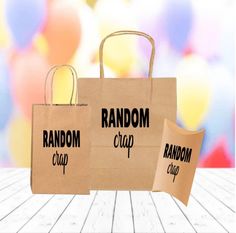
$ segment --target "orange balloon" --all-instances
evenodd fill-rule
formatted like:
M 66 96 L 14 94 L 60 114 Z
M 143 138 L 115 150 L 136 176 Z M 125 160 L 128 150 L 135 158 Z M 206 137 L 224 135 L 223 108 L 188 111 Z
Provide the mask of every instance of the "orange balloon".
M 71 1 L 65 0 L 59 0 L 61 1 L 54 0 L 49 3 L 48 15 L 48 19 L 45 26 L 44 33 L 46 39 L 48 43 L 48 48 L 49 52 L 48 57 L 50 64 L 62 64 L 68 62 L 72 57 L 79 45 L 80 40 L 81 28 L 78 13 L 76 9 L 77 6 Z
M 45 58 L 38 54 L 34 50 L 30 50 L 16 56 L 12 65 L 11 84 L 13 98 L 15 103 L 27 118 L 31 118 L 32 104 L 43 103 L 44 99 L 44 83 L 45 79 L 49 66 Z

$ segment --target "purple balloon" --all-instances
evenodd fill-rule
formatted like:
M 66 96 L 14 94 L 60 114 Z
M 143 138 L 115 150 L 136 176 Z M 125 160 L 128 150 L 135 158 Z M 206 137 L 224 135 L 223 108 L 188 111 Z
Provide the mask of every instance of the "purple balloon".
M 192 5 L 190 0 L 167 0 L 166 3 L 163 14 L 163 22 L 165 30 L 166 35 L 169 42 L 172 47 L 179 52 L 181 52 L 186 48 L 189 35 L 192 26 L 193 16 L 192 17 L 193 13 Z
M 12 98 L 10 93 L 9 78 L 9 70 L 8 72 L 6 61 L 4 56 L 2 55 L 4 54 L 0 54 L 0 131 L 4 129 L 6 126 L 9 120 L 10 116 L 11 115 L 13 106 L 12 102 Z
M 5 0 L 6 19 L 10 29 L 16 47 L 20 48 L 24 48 L 28 46 L 31 42 L 35 33 L 39 31 L 43 24 L 45 19 L 46 13 L 46 0 Z
M 155 41 L 156 52 L 157 58 L 158 59 L 160 49 L 159 46 L 164 44 L 165 43 L 165 39 L 163 27 L 162 18 L 163 4 L 160 2 L 153 0 L 149 1 L 143 0 L 139 0 L 141 1 L 134 1 L 133 4 L 133 8 L 136 16 L 137 22 L 137 29 L 146 33 L 153 37 Z M 141 68 L 144 72 L 146 76 L 148 72 L 148 64 L 151 52 L 151 45 L 145 38 L 139 37 L 138 40 L 138 50 L 139 48 L 141 54 L 145 56 L 140 63 L 141 67 Z

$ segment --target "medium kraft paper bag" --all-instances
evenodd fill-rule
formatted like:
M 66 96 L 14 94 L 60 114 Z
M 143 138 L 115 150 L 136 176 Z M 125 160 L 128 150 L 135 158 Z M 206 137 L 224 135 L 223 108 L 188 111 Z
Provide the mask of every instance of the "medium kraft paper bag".
M 155 53 L 155 44 L 153 38 L 145 33 L 134 31 L 118 31 L 109 35 L 102 40 L 99 50 L 100 68 L 100 78 L 84 78 L 78 79 L 78 97 L 80 101 L 88 103 L 92 107 L 92 112 L 91 129 L 92 127 L 91 140 L 90 171 L 91 189 L 116 190 L 152 190 L 153 181 L 161 142 L 161 136 L 165 117 L 175 122 L 176 118 L 176 78 L 161 78 L 153 79 L 152 72 Z M 103 57 L 103 47 L 106 40 L 111 37 L 121 35 L 133 35 L 142 36 L 148 40 L 152 46 L 148 78 L 104 78 Z
M 204 134 L 205 130 L 195 131 L 188 131 L 179 127 L 174 123 L 165 119 L 160 152 L 158 159 L 156 168 L 156 172 L 154 181 L 152 191 L 164 191 L 174 196 L 187 205 L 191 189 L 199 155 Z
M 32 145 L 31 168 L 31 186 L 33 194 L 34 193 L 67 194 L 89 194 L 89 165 L 90 143 L 89 135 L 90 111 L 88 105 L 84 105 L 72 104 L 72 100 L 74 91 L 74 85 L 77 82 L 76 73 L 72 66 L 65 65 L 54 67 L 50 70 L 45 81 L 45 92 L 44 96 L 45 100 L 45 104 L 39 105 L 33 105 L 32 128 Z M 73 76 L 73 83 L 71 99 L 69 104 L 64 105 L 52 104 L 52 83 L 51 86 L 51 100 L 50 104 L 47 104 L 46 95 L 46 85 L 47 79 L 51 71 L 54 71 L 53 76 L 58 69 L 64 66 L 70 68 Z

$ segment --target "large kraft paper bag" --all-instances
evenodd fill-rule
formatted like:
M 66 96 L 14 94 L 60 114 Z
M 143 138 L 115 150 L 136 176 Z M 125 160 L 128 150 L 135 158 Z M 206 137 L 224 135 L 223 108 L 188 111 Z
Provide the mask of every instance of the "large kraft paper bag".
M 151 190 L 152 188 L 156 165 L 160 147 L 163 124 L 165 118 L 176 121 L 176 78 L 152 78 L 152 74 L 153 62 L 155 54 L 155 45 L 152 37 L 144 33 L 135 31 L 119 31 L 109 35 L 102 40 L 99 51 L 100 67 L 100 78 L 82 78 L 78 79 L 78 97 L 80 101 L 88 103 L 92 107 L 91 135 L 90 174 L 91 189 L 116 190 Z M 120 35 L 136 35 L 145 37 L 151 43 L 152 47 L 148 78 L 104 78 L 103 61 L 103 45 L 107 38 Z
M 90 143 L 89 133 L 90 115 L 90 110 L 88 105 L 82 105 L 72 104 L 72 99 L 74 90 L 73 86 L 70 102 L 68 105 L 52 105 L 52 93 L 51 96 L 51 103 L 47 105 L 46 94 L 45 92 L 45 104 L 39 105 L 33 105 L 32 128 L 32 145 L 31 168 L 31 186 L 33 194 L 34 193 L 67 194 L 89 194 L 89 165 Z M 73 76 L 73 85 L 76 82 L 75 71 L 73 67 L 65 65 L 71 69 Z M 54 70 L 54 74 L 61 66 L 56 66 L 50 71 Z M 45 81 L 45 89 L 48 76 Z

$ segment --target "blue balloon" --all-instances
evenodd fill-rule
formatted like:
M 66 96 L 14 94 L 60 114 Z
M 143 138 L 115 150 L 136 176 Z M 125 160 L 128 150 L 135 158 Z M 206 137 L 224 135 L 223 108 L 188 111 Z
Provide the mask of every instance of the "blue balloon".
M 6 132 L 4 131 L 0 131 L 0 168 L 3 167 L 7 167 L 12 166 L 12 162 L 10 156 L 9 150 L 7 144 L 8 144 L 7 139 Z
M 10 92 L 9 81 L 9 73 L 7 69 L 7 65 L 3 55 L 0 54 L 0 130 L 4 129 L 8 122 L 11 114 L 12 112 L 12 100 Z
M 163 13 L 163 19 L 164 29 L 167 37 L 170 44 L 176 51 L 181 52 L 186 46 L 190 31 L 192 26 L 193 16 L 193 12 L 192 5 L 190 0 L 168 0 L 164 3 L 166 4 Z
M 227 142 L 227 148 L 230 154 L 234 156 L 234 151 L 235 147 L 234 138 L 234 95 L 233 81 L 230 76 L 229 78 L 223 73 L 218 76 L 213 77 L 212 84 L 213 89 L 212 100 L 209 110 L 208 115 L 202 127 L 206 129 L 205 133 L 204 140 L 202 148 L 202 152 L 204 155 L 210 152 L 221 138 L 225 138 Z
M 28 46 L 32 40 L 35 33 L 39 31 L 43 24 L 45 19 L 46 13 L 46 0 L 7 0 L 5 2 L 6 18 L 16 47 L 20 48 L 24 48 Z

